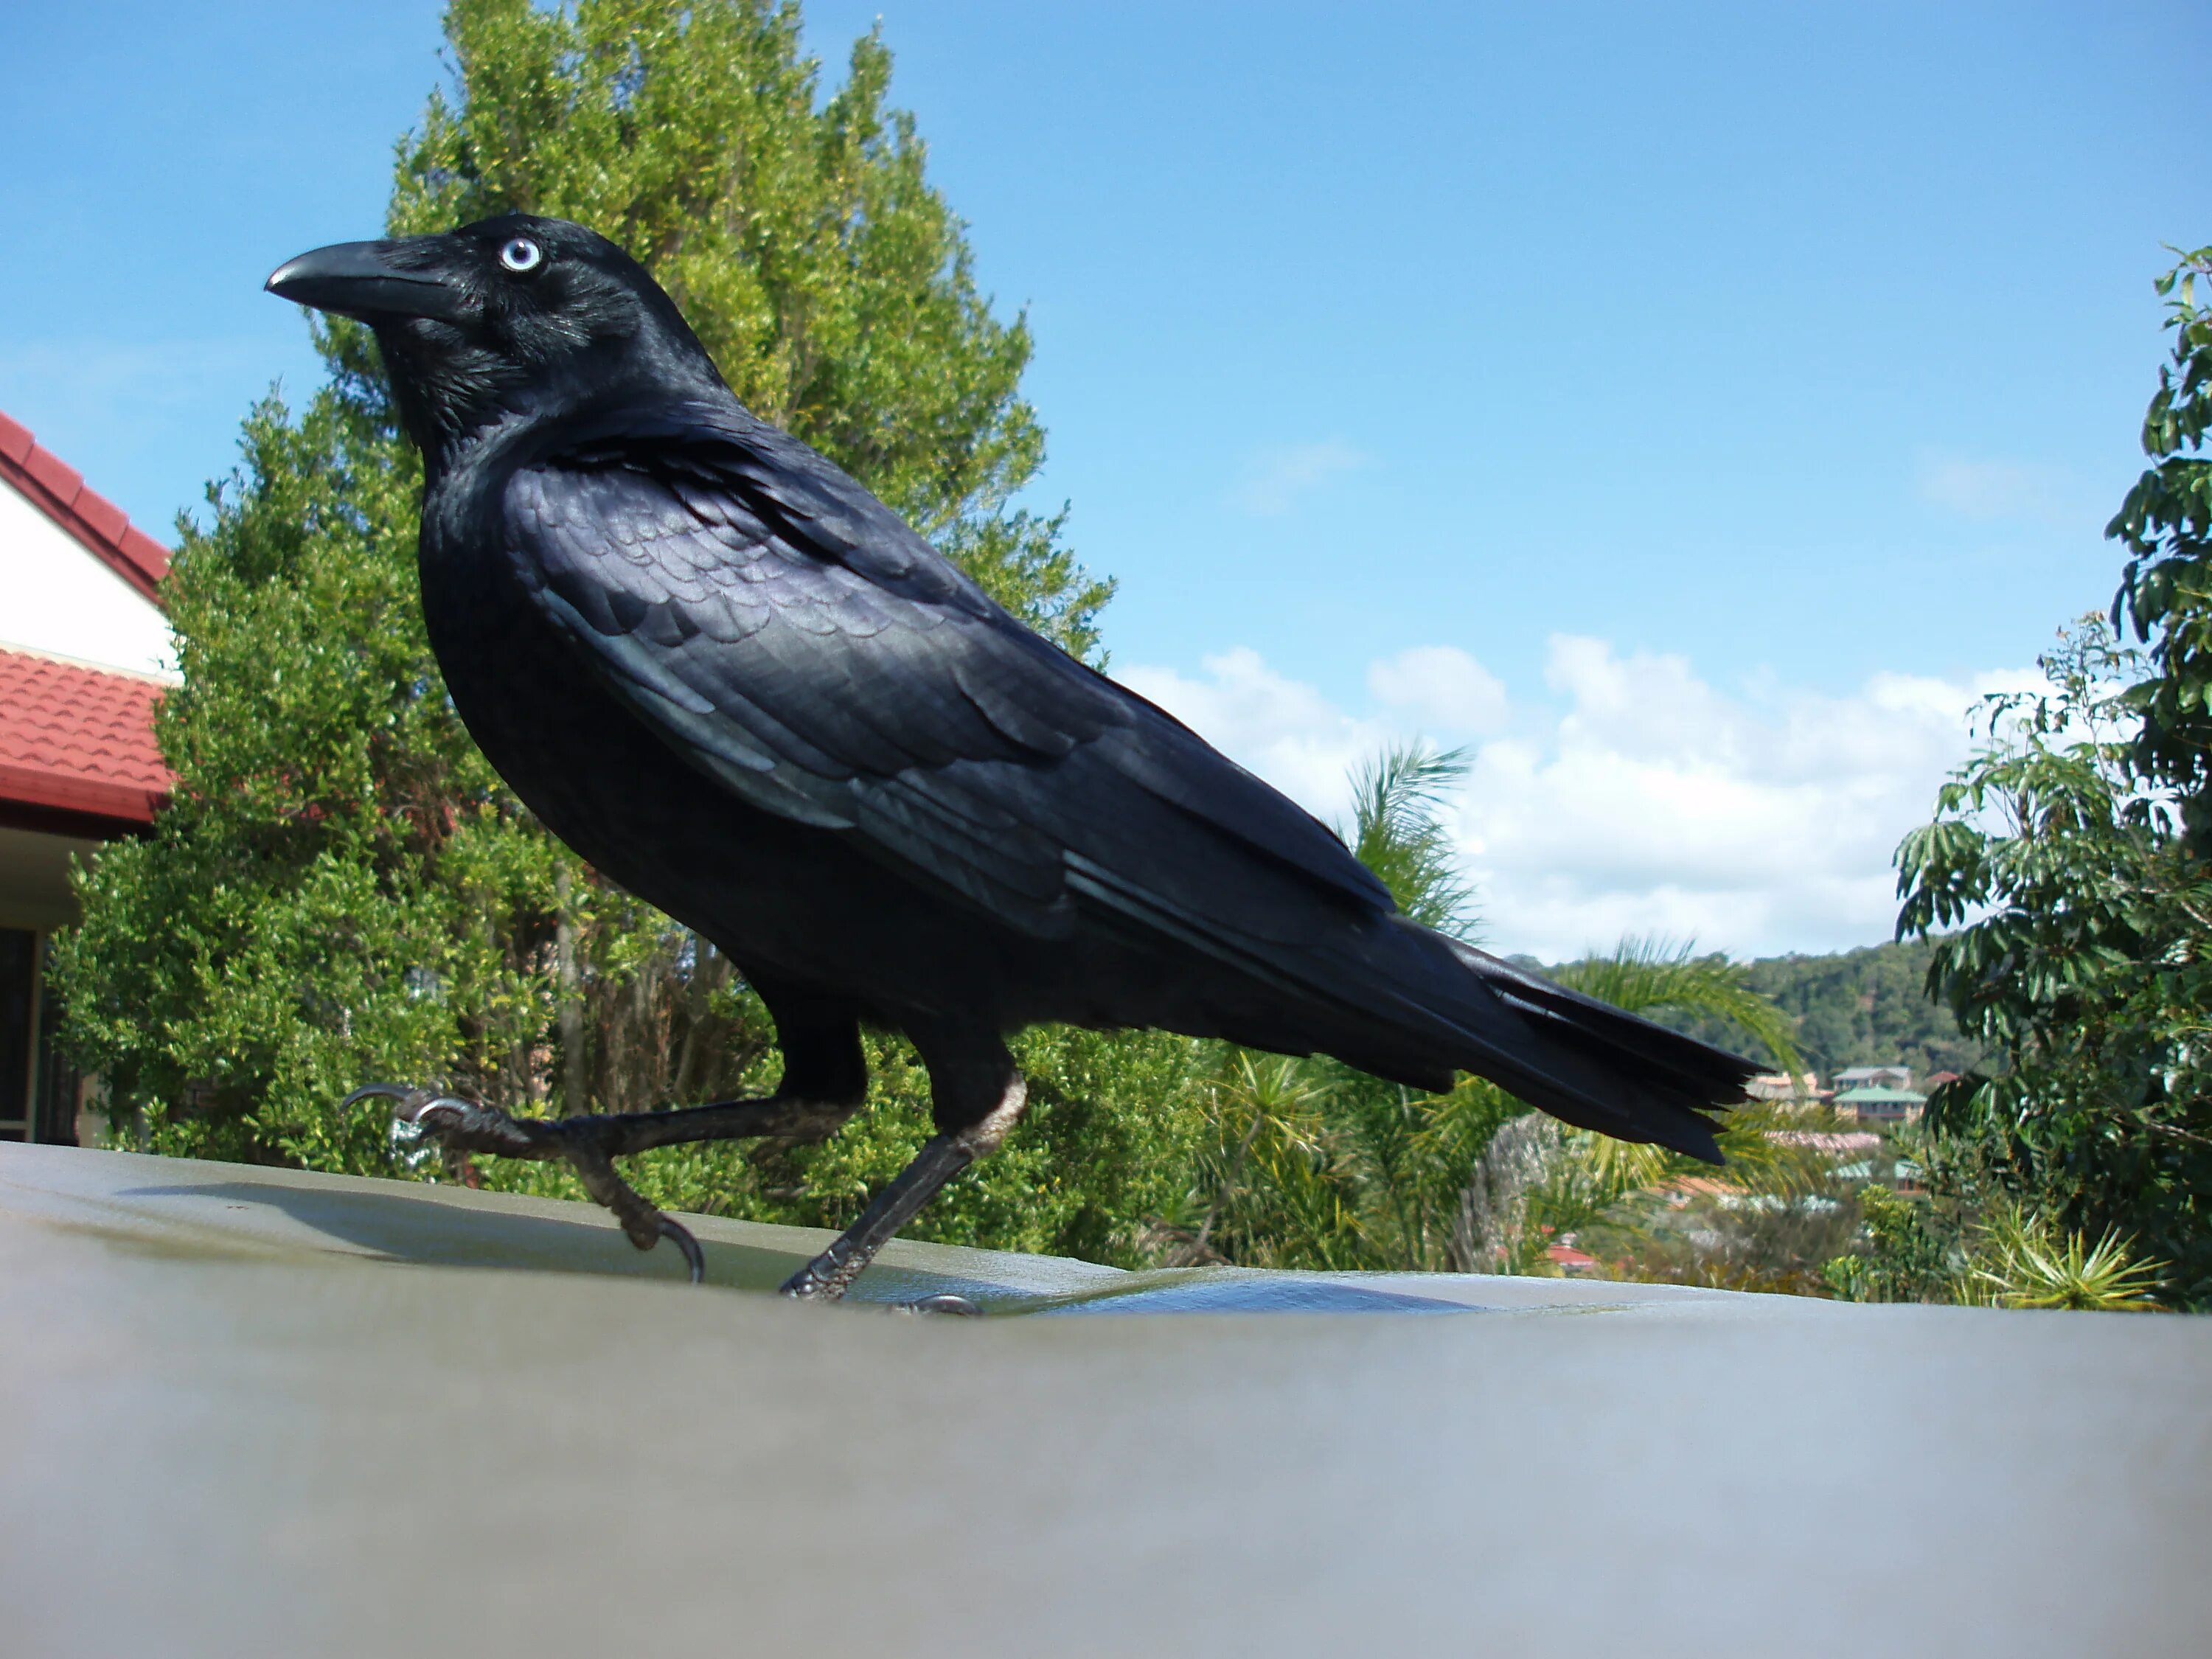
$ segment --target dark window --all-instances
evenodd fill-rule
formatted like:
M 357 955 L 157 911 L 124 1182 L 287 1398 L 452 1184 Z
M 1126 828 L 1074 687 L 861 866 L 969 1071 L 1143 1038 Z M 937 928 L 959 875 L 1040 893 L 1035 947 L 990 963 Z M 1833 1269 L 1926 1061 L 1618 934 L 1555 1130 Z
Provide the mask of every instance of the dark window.
M 52 991 L 53 979 L 51 971 L 41 975 L 35 1082 L 36 1111 L 35 1139 L 41 1144 L 76 1146 L 80 1073 L 56 1043 L 59 1028 L 58 1009 Z M 51 969 L 52 944 L 47 940 L 45 953 Z
M 0 928 L 0 1139 L 20 1141 L 27 1139 L 30 1099 L 33 997 L 36 978 L 37 935 L 29 930 Z

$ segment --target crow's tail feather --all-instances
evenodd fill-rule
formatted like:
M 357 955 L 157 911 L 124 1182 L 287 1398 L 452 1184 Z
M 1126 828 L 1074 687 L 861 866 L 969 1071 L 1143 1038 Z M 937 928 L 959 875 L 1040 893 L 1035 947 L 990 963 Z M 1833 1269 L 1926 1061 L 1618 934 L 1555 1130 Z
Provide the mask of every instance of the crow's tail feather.
M 1659 1144 L 1717 1165 L 1723 1163 L 1711 1115 L 1743 1103 L 1754 1062 L 1566 988 L 1394 914 L 1362 936 L 1360 953 L 1271 952 L 1257 945 L 1232 957 L 1217 941 L 1210 952 L 1239 967 L 1235 1001 L 1194 1034 L 1225 1036 L 1244 1046 L 1287 1054 L 1328 1053 L 1352 1066 L 1424 1091 L 1444 1092 L 1462 1071 L 1479 1074 L 1563 1121 L 1627 1141 Z
M 1468 1022 L 1479 1051 L 1457 1061 L 1566 1122 L 1629 1140 L 1657 1143 L 1712 1163 L 1723 1162 L 1708 1113 L 1726 1109 L 1745 1099 L 1745 1085 L 1758 1069 L 1753 1062 L 1565 988 L 1455 940 L 1445 940 L 1452 954 L 1510 1014 L 1520 1029 L 1507 1035 L 1490 1021 Z

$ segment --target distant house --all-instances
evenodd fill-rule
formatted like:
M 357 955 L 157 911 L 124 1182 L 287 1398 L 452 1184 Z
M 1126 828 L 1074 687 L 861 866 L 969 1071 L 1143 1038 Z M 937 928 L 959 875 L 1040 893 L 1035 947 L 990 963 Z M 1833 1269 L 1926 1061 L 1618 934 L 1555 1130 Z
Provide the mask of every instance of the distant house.
M 1861 1123 L 1894 1124 L 1917 1121 L 1924 1109 L 1926 1097 L 1906 1089 L 1869 1085 L 1838 1090 L 1833 1103 L 1838 1110 L 1851 1112 Z
M 1912 1088 L 1912 1074 L 1910 1067 L 1903 1065 L 1866 1066 L 1847 1068 L 1838 1073 L 1835 1086 L 1838 1095 L 1855 1089 L 1871 1087 L 1909 1091 Z
M 76 915 L 67 876 L 71 857 L 90 857 L 104 842 L 145 830 L 173 782 L 153 738 L 153 712 L 172 673 L 173 638 L 156 593 L 170 555 L 19 424 L 0 414 L 0 1140 L 76 1141 L 79 1082 L 54 1051 L 44 976 L 48 935 Z

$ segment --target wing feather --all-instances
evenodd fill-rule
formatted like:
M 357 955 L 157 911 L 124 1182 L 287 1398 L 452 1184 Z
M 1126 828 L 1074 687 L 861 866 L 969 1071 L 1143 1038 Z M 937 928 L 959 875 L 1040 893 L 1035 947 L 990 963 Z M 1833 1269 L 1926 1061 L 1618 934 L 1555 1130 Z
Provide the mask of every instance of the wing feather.
M 580 439 L 513 477 L 505 497 L 508 551 L 520 581 L 594 672 L 691 763 L 756 808 L 854 836 L 872 854 L 953 890 L 1009 925 L 1043 936 L 1065 935 L 1080 914 L 1112 911 L 1118 924 L 1176 938 L 1271 978 L 1269 948 L 1390 907 L 1388 894 L 1326 829 L 1159 710 L 1025 630 L 859 485 L 793 439 L 719 412 L 682 421 L 660 413 Z

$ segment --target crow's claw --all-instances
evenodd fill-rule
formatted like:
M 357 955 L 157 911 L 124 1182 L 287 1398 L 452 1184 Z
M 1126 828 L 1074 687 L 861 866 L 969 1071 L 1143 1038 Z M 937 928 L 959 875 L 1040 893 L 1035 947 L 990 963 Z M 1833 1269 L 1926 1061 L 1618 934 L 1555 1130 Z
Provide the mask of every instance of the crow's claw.
M 349 1108 L 368 1098 L 387 1098 L 396 1102 L 394 1117 L 410 1124 L 420 1123 L 422 1115 L 434 1107 L 447 1107 L 461 1110 L 470 1109 L 474 1103 L 428 1089 L 386 1082 L 376 1082 L 361 1086 L 347 1096 L 341 1103 L 342 1109 Z
M 703 1283 L 705 1267 L 703 1253 L 695 1236 L 686 1228 L 665 1214 L 660 1214 L 658 1222 L 660 1235 L 676 1245 L 688 1264 L 690 1283 L 695 1285 Z
M 538 1158 L 565 1157 L 589 1133 L 585 1125 L 608 1120 L 573 1120 L 567 1122 L 516 1119 L 501 1109 L 430 1088 L 379 1081 L 359 1087 L 344 1098 L 345 1107 L 374 1098 L 393 1101 L 392 1139 L 397 1150 L 427 1139 L 455 1158 L 473 1152 Z M 402 1151 L 400 1154 L 412 1161 L 422 1154 Z

